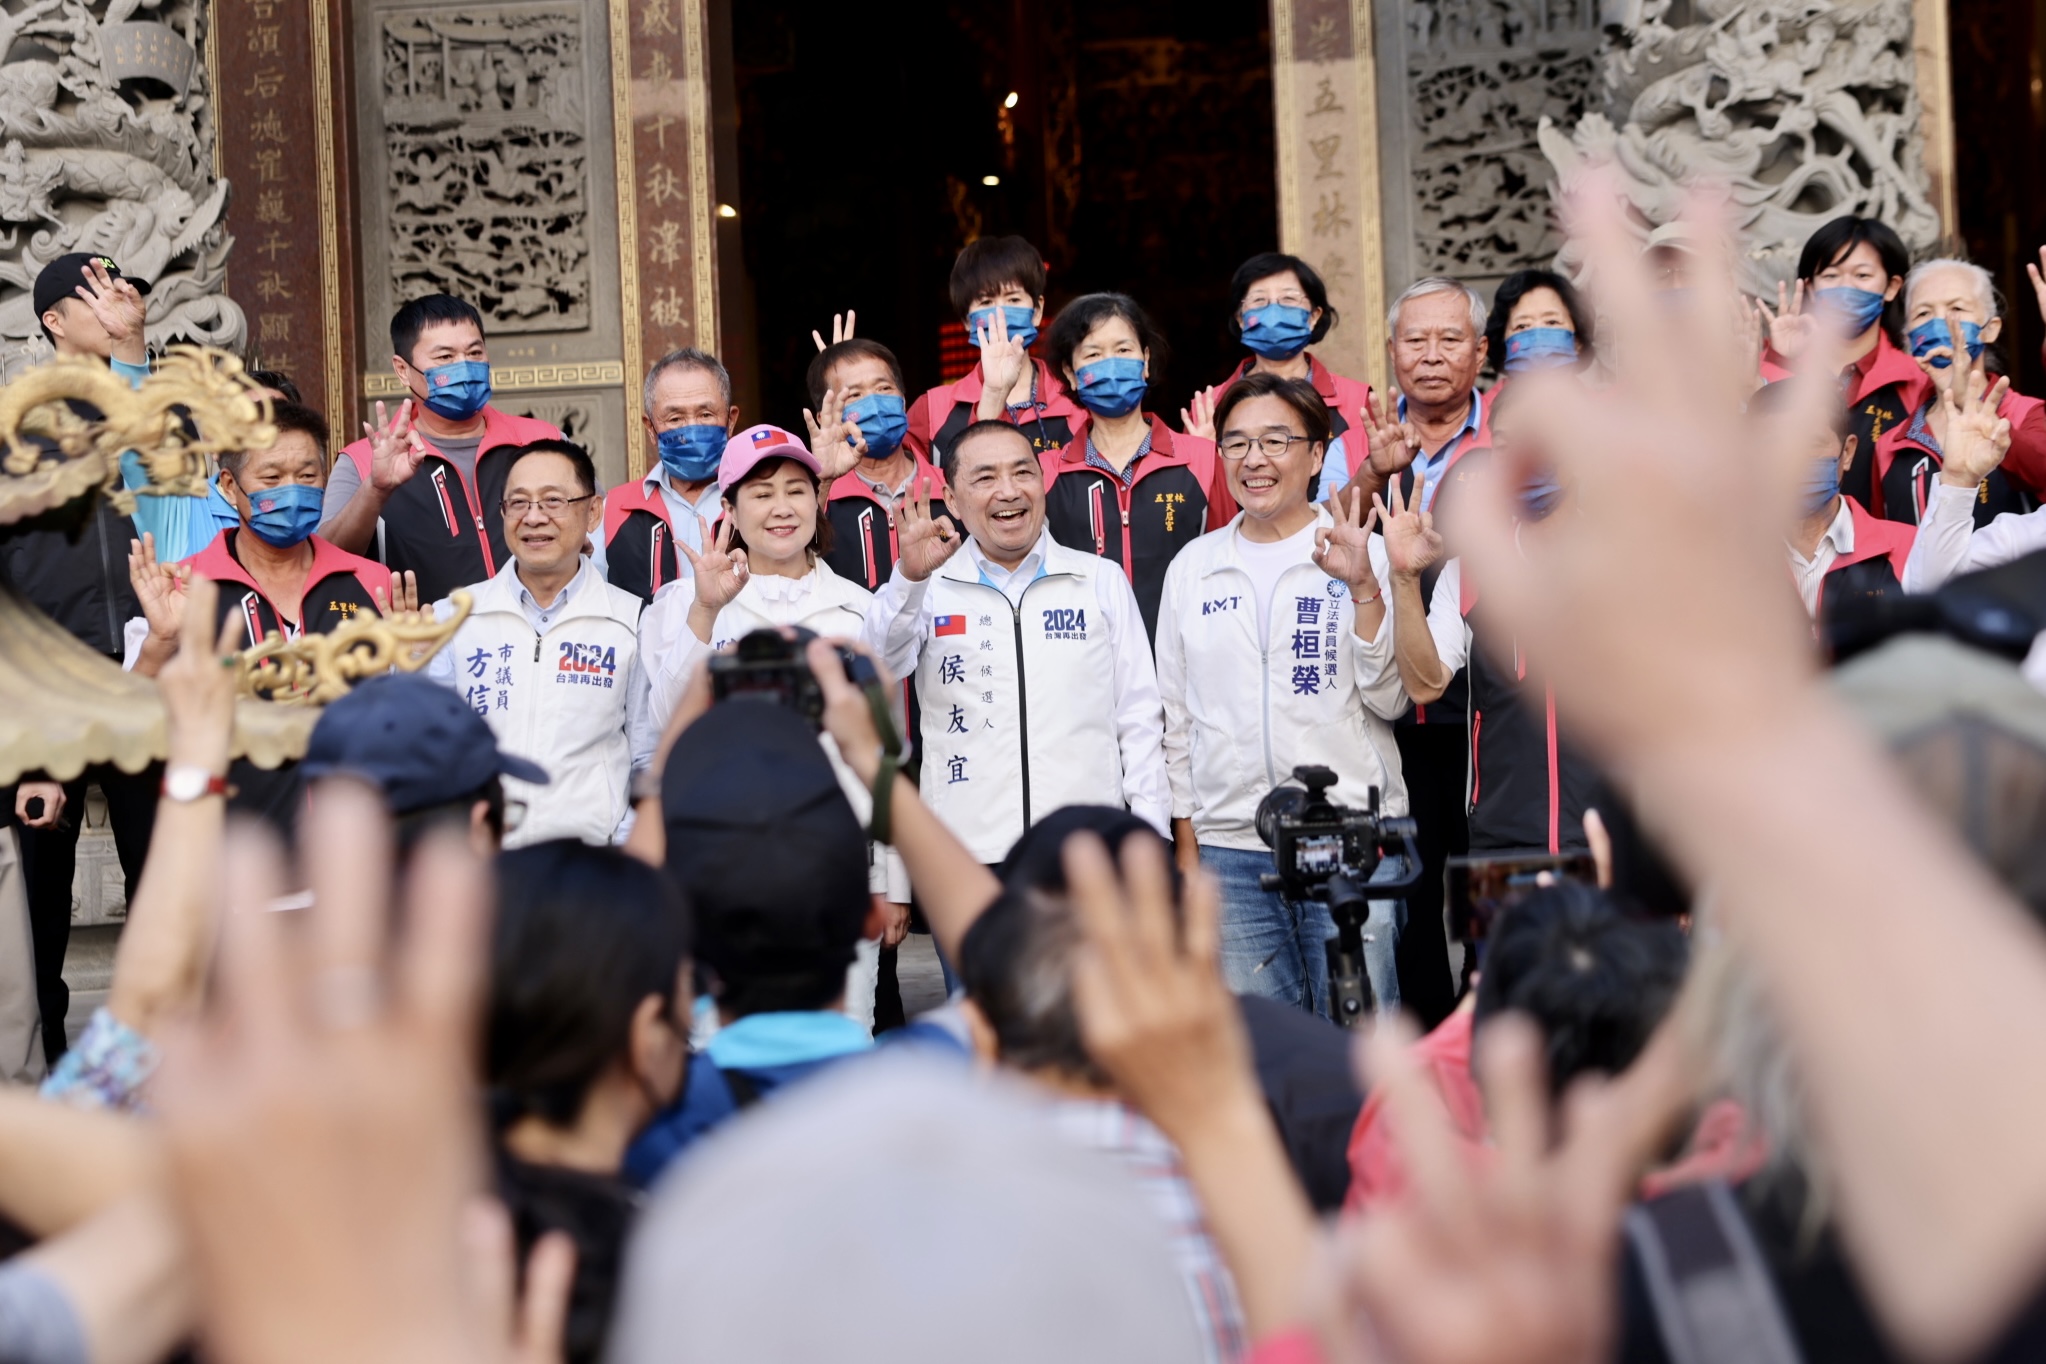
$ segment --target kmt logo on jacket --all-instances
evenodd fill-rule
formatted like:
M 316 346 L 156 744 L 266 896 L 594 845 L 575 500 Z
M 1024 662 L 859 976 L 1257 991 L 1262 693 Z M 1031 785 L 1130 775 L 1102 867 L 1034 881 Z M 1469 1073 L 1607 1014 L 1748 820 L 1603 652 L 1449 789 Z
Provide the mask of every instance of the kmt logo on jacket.
M 1088 637 L 1084 608 L 1051 608 L 1043 610 L 1043 627 L 1045 638 L 1084 641 Z
M 556 677 L 557 684 L 584 685 L 611 688 L 615 686 L 616 660 L 616 647 L 571 641 L 560 641 Z

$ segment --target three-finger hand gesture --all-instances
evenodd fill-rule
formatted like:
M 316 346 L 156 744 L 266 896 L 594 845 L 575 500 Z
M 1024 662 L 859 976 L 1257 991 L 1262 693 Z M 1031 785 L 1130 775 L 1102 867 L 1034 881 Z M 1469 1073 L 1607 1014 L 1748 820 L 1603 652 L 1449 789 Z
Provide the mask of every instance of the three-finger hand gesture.
M 833 313 L 831 341 L 827 343 L 817 329 L 812 330 L 813 342 L 820 353 L 831 346 L 853 338 L 855 334 L 856 314 L 854 310 L 849 309 L 843 314 Z
M 1369 451 L 1368 466 L 1380 479 L 1391 480 L 1411 466 L 1419 451 L 1420 439 L 1412 426 L 1397 419 L 1399 395 L 1393 392 L 1381 415 L 1368 398 L 1360 411 Z
M 1818 331 L 1818 320 L 1815 314 L 1806 310 L 1806 283 L 1800 278 L 1793 286 L 1778 282 L 1778 306 L 1773 312 L 1764 301 L 1756 303 L 1767 323 L 1770 347 L 1786 360 L 1796 359 L 1809 348 Z
M 1348 584 L 1354 597 L 1365 599 L 1376 596 L 1379 589 L 1369 550 L 1371 530 L 1380 516 L 1375 501 L 1367 507 L 1363 489 L 1352 487 L 1339 492 L 1330 502 L 1335 524 L 1317 531 L 1313 561 L 1322 571 Z
M 131 540 L 128 564 L 131 583 L 152 636 L 162 643 L 174 644 L 179 637 L 190 578 L 189 570 L 181 565 L 159 563 L 153 534 L 144 530 L 139 540 Z
M 1214 385 L 1195 391 L 1187 408 L 1181 409 L 1182 432 L 1213 443 L 1216 439 L 1214 420 L 1217 392 Z
M 927 476 L 916 480 L 900 509 L 898 520 L 898 566 L 910 582 L 922 581 L 951 558 L 963 542 L 963 538 L 949 515 L 933 515 L 931 509 L 930 480 Z
M 414 426 L 410 403 L 400 403 L 395 411 L 387 415 L 385 402 L 379 401 L 375 408 L 375 423 L 363 422 L 364 434 L 370 439 L 372 452 L 371 483 L 379 491 L 388 493 L 411 478 L 428 452 L 426 445 Z
M 373 589 L 372 595 L 379 614 L 388 617 L 417 615 L 420 610 L 416 573 L 410 569 L 391 574 L 391 589 L 388 594 L 381 589 Z
M 845 397 L 839 389 L 827 389 L 820 400 L 820 412 L 814 413 L 806 408 L 803 413 L 812 452 L 820 463 L 820 485 L 827 490 L 836 479 L 854 468 L 868 448 L 857 423 L 844 418 Z
M 1394 481 L 1387 487 L 1384 499 L 1374 498 L 1374 505 L 1380 519 L 1389 566 L 1396 577 L 1417 577 L 1444 557 L 1445 544 L 1442 535 L 1436 530 L 1431 512 L 1420 508 L 1418 494 L 1412 506 L 1406 502 L 1398 482 Z
M 1997 411 L 2010 386 L 2007 378 L 1998 378 L 1992 387 L 1979 366 L 1968 369 L 1965 385 L 1956 383 L 1940 391 L 1939 403 L 1946 430 L 1942 443 L 1941 483 L 1974 489 L 2000 465 L 2011 443 L 2011 424 Z
M 734 548 L 735 522 L 728 516 L 722 521 L 713 543 L 710 525 L 698 517 L 706 549 L 700 552 L 693 550 L 679 536 L 675 542 L 692 567 L 696 603 L 714 613 L 733 601 L 744 586 L 749 572 L 746 551 L 742 548 Z

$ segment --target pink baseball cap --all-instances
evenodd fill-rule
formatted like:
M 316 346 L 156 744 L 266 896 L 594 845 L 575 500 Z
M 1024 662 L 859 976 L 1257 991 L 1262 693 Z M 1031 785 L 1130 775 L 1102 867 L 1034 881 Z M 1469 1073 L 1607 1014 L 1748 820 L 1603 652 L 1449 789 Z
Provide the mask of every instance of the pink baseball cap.
M 821 478 L 821 464 L 800 439 L 781 428 L 769 425 L 757 425 L 741 431 L 727 442 L 718 470 L 718 484 L 723 489 L 733 489 L 752 469 L 765 460 L 776 458 L 790 458 Z

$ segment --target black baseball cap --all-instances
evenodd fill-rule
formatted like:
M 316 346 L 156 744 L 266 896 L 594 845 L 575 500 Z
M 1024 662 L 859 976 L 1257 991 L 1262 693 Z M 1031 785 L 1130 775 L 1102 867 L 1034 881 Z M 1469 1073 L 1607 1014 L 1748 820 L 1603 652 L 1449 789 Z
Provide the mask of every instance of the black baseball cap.
M 500 751 L 490 726 L 452 690 L 416 675 L 396 674 L 367 679 L 327 708 L 313 729 L 300 771 L 308 780 L 331 774 L 355 776 L 379 788 L 392 815 L 402 815 L 463 799 L 500 774 L 540 785 L 549 782 L 548 774 L 535 763 Z
M 730 983 L 746 982 L 761 986 L 809 980 L 851 964 L 869 912 L 867 839 L 809 722 L 792 710 L 766 700 L 734 699 L 715 706 L 680 735 L 663 773 L 662 802 L 667 835 L 666 867 L 696 910 L 696 957 Z
M 33 291 L 33 302 L 37 321 L 61 299 L 78 297 L 77 290 L 87 284 L 87 265 L 96 262 L 113 279 L 127 278 L 140 294 L 147 295 L 152 290 L 149 282 L 123 275 L 121 268 L 108 256 L 89 252 L 74 252 L 59 257 L 47 264 L 37 276 Z

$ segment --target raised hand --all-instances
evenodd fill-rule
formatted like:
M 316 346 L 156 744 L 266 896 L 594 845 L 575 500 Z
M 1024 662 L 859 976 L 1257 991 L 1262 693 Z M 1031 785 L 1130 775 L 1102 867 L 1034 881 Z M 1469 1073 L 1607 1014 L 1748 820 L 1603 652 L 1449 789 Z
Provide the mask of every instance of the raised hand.
M 928 475 L 915 481 L 898 514 L 898 566 L 909 582 L 923 581 L 952 557 L 963 543 L 963 538 L 949 515 L 933 516 L 931 509 L 931 482 Z
M 746 551 L 742 548 L 734 548 L 735 522 L 729 516 L 724 519 L 713 542 L 710 525 L 699 516 L 703 542 L 710 547 L 699 553 L 678 537 L 674 542 L 691 564 L 696 605 L 709 611 L 713 615 L 734 600 L 744 586 L 749 572 Z
M 114 279 L 95 259 L 86 265 L 86 282 L 77 287 L 76 294 L 91 310 L 96 320 L 118 349 L 123 342 L 142 340 L 147 307 L 134 284 L 125 278 Z
M 153 534 L 144 530 L 139 540 L 131 540 L 128 567 L 131 583 L 149 627 L 149 636 L 167 646 L 175 646 L 185 614 L 185 603 L 190 581 L 190 571 L 181 565 L 159 563 Z
M 1000 416 L 1006 409 L 1008 398 L 1021 379 L 1028 361 L 1027 349 L 1019 338 L 1012 338 L 1008 332 L 1005 312 L 997 306 L 984 331 L 971 338 L 980 348 L 980 366 L 983 384 L 975 415 L 990 419 Z
M 1440 1095 L 1405 1045 L 1413 1036 L 1407 1024 L 1379 1028 L 1369 1040 L 1367 1056 L 1373 1092 L 1384 1095 L 1389 1126 L 1411 1183 L 1402 1197 L 1339 1229 L 1329 1273 L 1321 1276 L 1319 1317 L 1324 1353 L 1332 1361 L 1396 1359 L 1406 1364 L 1573 1364 L 1606 1357 L 1616 1319 L 1614 1258 L 1618 1251 L 1621 1216 L 1641 1166 L 1681 1105 L 1686 1090 L 1674 1037 L 1660 1036 L 1619 1081 L 1580 1080 L 1565 1097 L 1560 1141 L 1553 1140 L 1540 1037 L 1525 1019 L 1510 1017 L 1488 1026 L 1479 1039 L 1479 1069 L 1494 1138 L 1490 1161 L 1472 1162 L 1455 1138 Z
M 379 614 L 387 617 L 417 614 L 420 609 L 416 573 L 410 569 L 392 574 L 392 589 L 388 594 L 381 589 L 374 589 L 372 594 Z
M 1975 488 L 2000 465 L 2011 444 L 2011 424 L 1998 410 L 2009 388 L 2009 378 L 1998 378 L 1992 388 L 1980 366 L 1968 368 L 1965 385 L 1955 384 L 1940 390 L 1938 402 L 1945 429 L 1941 442 L 1942 458 L 1940 481 L 1951 486 Z
M 2042 319 L 2046 319 L 2046 274 L 2042 274 L 2042 267 L 2046 267 L 2046 245 L 2039 248 L 2039 264 L 2028 263 L 2026 267 L 2027 274 L 2035 291 L 2035 299 Z
M 372 452 L 371 485 L 385 494 L 400 486 L 412 477 L 429 451 L 423 439 L 414 427 L 411 403 L 402 403 L 387 417 L 385 402 L 379 401 L 375 408 L 375 423 L 363 422 L 364 434 L 370 439 Z
M 485 1321 L 470 1277 L 464 1230 L 466 1211 L 485 1183 L 486 1159 L 475 1072 L 478 1018 L 487 981 L 490 889 L 487 867 L 455 835 L 430 836 L 414 857 L 401 906 L 394 903 L 390 828 L 377 796 L 349 781 L 329 781 L 304 817 L 313 906 L 295 926 L 268 909 L 285 887 L 283 851 L 265 833 L 231 831 L 221 883 L 225 906 L 219 966 L 206 1017 L 167 1034 L 155 1090 L 173 1191 L 190 1237 L 195 1271 L 205 1285 L 200 1329 L 210 1356 L 228 1364 L 250 1364 L 286 1356 L 312 1360 L 429 1358 L 463 1362 L 502 1359 L 503 1324 Z
M 1390 481 L 1412 465 L 1419 452 L 1420 440 L 1412 425 L 1397 420 L 1399 394 L 1394 391 L 1381 416 L 1368 397 L 1359 413 L 1369 449 L 1368 468 L 1380 479 Z
M 1318 530 L 1312 560 L 1322 571 L 1348 584 L 1354 596 L 1361 599 L 1375 597 L 1380 590 L 1369 552 L 1371 530 L 1379 518 L 1376 499 L 1367 508 L 1364 490 L 1353 487 L 1339 491 L 1331 501 L 1330 509 L 1335 519 L 1334 526 Z
M 1212 386 L 1194 391 L 1189 407 L 1182 409 L 1181 419 L 1183 433 L 1214 443 L 1217 438 L 1213 420 L 1218 388 Z
M 1771 312 L 1766 302 L 1756 301 L 1767 324 L 1770 347 L 1786 360 L 1796 359 L 1808 349 L 1818 332 L 1818 320 L 1814 314 L 1806 311 L 1806 283 L 1801 277 L 1793 286 L 1779 282 L 1777 309 Z
M 816 329 L 811 330 L 813 341 L 820 354 L 830 346 L 853 338 L 855 333 L 856 312 L 850 309 L 842 315 L 834 313 L 833 317 L 831 341 L 827 343 Z
M 231 613 L 215 627 L 218 603 L 218 585 L 203 577 L 194 581 L 182 603 L 183 637 L 188 640 L 157 672 L 157 684 L 165 705 L 168 757 L 171 763 L 201 766 L 224 775 L 229 761 L 239 669 L 230 665 L 244 627 L 239 613 Z
M 1389 567 L 1396 577 L 1416 578 L 1444 557 L 1445 541 L 1435 527 L 1432 512 L 1421 509 L 1418 496 L 1411 507 L 1405 502 L 1398 480 L 1388 485 L 1384 498 L 1374 497 L 1374 508 L 1382 527 Z
M 820 412 L 814 415 L 807 407 L 803 412 L 811 450 L 821 465 L 820 484 L 826 491 L 836 479 L 855 467 L 868 448 L 857 424 L 844 418 L 845 398 L 839 389 L 827 389 L 820 400 Z

